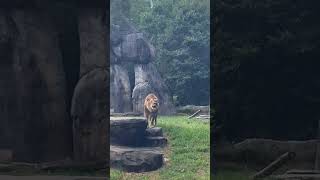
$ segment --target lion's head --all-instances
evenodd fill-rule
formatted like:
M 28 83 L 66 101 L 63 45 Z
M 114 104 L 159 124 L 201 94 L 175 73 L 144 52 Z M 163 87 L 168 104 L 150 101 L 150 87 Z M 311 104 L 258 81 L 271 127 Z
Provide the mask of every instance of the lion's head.
M 147 104 L 147 108 L 152 112 L 157 111 L 159 106 L 159 101 L 156 95 L 152 94 L 149 94 L 146 98 Z

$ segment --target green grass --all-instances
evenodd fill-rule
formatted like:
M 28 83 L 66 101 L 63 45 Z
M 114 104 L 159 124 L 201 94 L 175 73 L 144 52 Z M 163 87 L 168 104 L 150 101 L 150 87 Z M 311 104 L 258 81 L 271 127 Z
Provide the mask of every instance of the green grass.
M 253 171 L 241 170 L 234 171 L 232 170 L 222 170 L 214 176 L 213 177 L 214 180 L 247 180 L 251 179 L 250 176 L 251 176 L 255 173 Z M 271 178 L 264 178 L 264 180 L 271 180 Z
M 248 180 L 252 174 L 252 172 L 251 171 L 243 170 L 219 170 L 217 174 L 213 176 L 213 179 L 218 180 Z
M 166 179 L 175 180 L 210 180 L 210 124 L 196 120 L 190 120 L 185 116 L 163 116 L 158 118 L 158 126 L 163 128 L 163 130 L 168 139 L 169 145 L 166 151 L 165 155 L 169 160 L 164 167 L 156 171 L 145 173 L 127 173 L 112 169 L 111 170 L 111 180 L 122 180 L 126 179 L 135 180 L 168 180 Z
M 247 180 L 252 179 L 251 176 L 255 174 L 257 171 L 244 166 L 242 163 L 242 165 L 240 164 L 232 163 L 227 166 L 224 166 L 220 168 L 218 168 L 217 173 L 213 177 L 214 180 Z M 272 178 L 265 177 L 264 180 L 271 180 Z

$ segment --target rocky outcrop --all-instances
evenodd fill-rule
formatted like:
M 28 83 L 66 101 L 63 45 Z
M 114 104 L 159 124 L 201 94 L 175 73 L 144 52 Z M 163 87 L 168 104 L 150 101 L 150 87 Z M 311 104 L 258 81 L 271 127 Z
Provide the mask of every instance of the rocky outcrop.
M 107 149 L 109 142 L 108 131 L 108 127 L 109 121 L 107 121 L 106 113 L 108 101 L 107 100 L 107 88 L 108 90 L 107 81 L 107 71 L 102 69 L 95 69 L 84 75 L 80 80 L 76 87 L 72 104 L 72 109 L 71 111 L 73 119 L 73 132 L 74 156 L 75 160 L 83 161 L 96 160 L 106 159 L 108 155 Z
M 0 76 L 0 99 L 1 103 L 0 114 L 0 148 L 12 149 L 14 161 L 38 162 L 59 160 L 73 156 L 71 144 L 75 144 L 74 151 L 76 160 L 82 161 L 100 159 L 108 159 L 107 136 L 109 127 L 107 103 L 109 79 L 107 70 L 109 57 L 108 53 L 107 32 L 105 12 L 105 7 L 98 3 L 89 4 L 81 0 L 77 5 L 70 2 L 58 2 L 49 0 L 43 1 L 23 1 L 17 0 L 1 4 L 0 15 Z M 75 134 L 72 134 L 72 121 L 74 119 Z M 84 128 L 93 133 L 89 135 L 83 132 Z M 72 120 L 70 113 L 72 96 L 73 97 L 72 112 Z M 76 84 L 77 88 L 73 94 Z
M 109 115 L 108 107 L 109 79 L 107 68 L 108 66 L 107 41 L 107 36 L 104 11 L 98 11 L 94 8 L 81 8 L 79 16 L 80 55 L 80 79 L 77 85 L 73 96 L 71 113 L 73 121 L 73 140 L 74 160 L 83 161 L 107 159 L 109 157 L 107 149 L 109 142 L 109 123 L 108 119 Z
M 122 61 L 132 61 L 132 62 L 141 64 L 145 63 L 149 63 L 154 57 L 155 56 L 154 51 L 154 47 L 145 39 L 144 38 L 142 33 L 131 33 L 126 35 L 122 36 L 122 40 L 120 49 L 121 49 L 121 56 Z
M 110 153 L 111 159 L 110 166 L 114 168 L 125 170 L 129 172 L 144 172 L 151 171 L 155 170 L 159 168 L 163 165 L 163 155 L 162 151 L 157 149 L 151 148 L 135 148 L 125 147 L 115 146 L 111 146 L 111 150 Z
M 124 92 L 124 95 L 120 95 L 120 97 L 111 97 L 113 111 L 121 113 L 132 111 L 136 113 L 143 113 L 143 105 L 145 97 L 150 93 L 155 93 L 160 100 L 160 105 L 159 114 L 171 114 L 174 112 L 174 108 L 169 90 L 152 62 L 155 57 L 155 50 L 148 40 L 145 39 L 142 33 L 137 31 L 128 20 L 120 15 L 119 15 L 113 19 L 114 24 L 111 27 L 111 46 L 110 50 L 111 58 L 111 69 L 121 69 L 119 66 L 125 69 L 125 64 L 134 64 L 134 88 L 129 90 L 132 94 L 132 100 L 129 104 L 133 106 L 129 109 L 123 108 L 123 104 L 127 102 L 128 98 L 123 98 L 127 96 L 128 92 Z M 127 80 L 127 73 L 115 74 L 114 72 L 111 81 L 112 83 L 110 88 L 111 96 L 115 96 L 118 92 L 123 91 L 121 88 L 125 87 L 120 79 L 124 79 Z M 125 70 L 121 71 L 125 73 Z
M 171 97 L 168 95 L 170 94 L 168 89 L 156 69 L 154 65 L 150 63 L 146 64 L 139 64 L 135 65 L 134 72 L 135 70 L 135 87 L 134 87 L 132 96 L 133 102 L 133 112 L 138 112 L 142 113 L 143 112 L 143 108 L 145 97 L 150 93 L 155 93 L 159 99 L 160 106 L 159 107 L 159 113 L 162 114 L 173 114 L 175 110 Z
M 158 127 L 147 129 L 147 122 L 145 118 L 141 117 L 120 117 L 110 117 L 110 124 L 110 165 L 111 167 L 119 169 L 130 172 L 143 172 L 155 170 L 163 166 L 164 162 L 163 153 L 164 148 L 167 144 L 167 139 L 163 136 L 162 129 Z
M 13 156 L 15 160 L 24 161 L 47 161 L 64 158 L 70 153 L 71 148 L 68 136 L 68 127 L 69 117 L 67 113 L 66 90 L 66 83 L 61 52 L 59 48 L 58 35 L 51 18 L 47 12 L 41 11 L 36 12 L 30 8 L 25 10 L 16 10 L 7 14 L 7 17 L 16 29 L 17 33 L 15 37 L 12 64 L 15 73 L 16 97 L 16 105 L 14 110 L 17 115 L 12 121 L 12 130 L 15 134 L 13 144 Z
M 0 135 L 0 143 L 1 141 L 0 148 L 6 148 L 11 146 L 11 139 L 12 133 L 9 128 L 10 126 L 10 122 L 15 116 L 14 112 L 15 104 L 14 104 L 16 97 L 15 89 L 16 90 L 14 81 L 13 58 L 13 54 L 14 48 L 13 44 L 16 34 L 15 27 L 10 24 L 9 20 L 6 15 L 2 10 L 0 13 L 0 60 L 1 58 L 0 65 L 0 76 L 5 78 L 0 78 L 0 118 L 0 132 L 2 132 Z
M 129 77 L 127 70 L 123 67 L 117 64 L 110 66 L 110 106 L 111 112 L 117 113 L 122 112 L 129 112 L 132 110 L 131 89 Z
M 147 123 L 145 119 L 140 117 L 111 117 L 110 127 L 110 143 L 115 145 L 130 146 L 140 146 L 144 143 L 145 131 L 147 127 Z
M 107 59 L 109 59 L 108 54 L 106 51 L 108 49 L 107 36 L 107 31 L 108 27 L 106 26 L 105 19 L 105 14 L 101 11 L 96 10 L 98 9 L 92 8 L 81 8 L 78 10 L 82 13 L 79 13 L 79 27 L 80 47 L 81 51 L 80 52 L 80 57 L 81 61 L 80 66 L 80 76 L 96 68 L 107 68 L 109 65 Z

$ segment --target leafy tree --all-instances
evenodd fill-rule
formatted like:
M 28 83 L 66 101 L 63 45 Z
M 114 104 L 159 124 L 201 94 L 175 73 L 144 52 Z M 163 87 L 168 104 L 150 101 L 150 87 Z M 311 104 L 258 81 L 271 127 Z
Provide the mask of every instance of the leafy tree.
M 130 0 L 125 11 L 130 20 L 149 38 L 156 49 L 156 57 L 155 64 L 169 87 L 172 93 L 176 98 L 179 105 L 191 104 L 206 105 L 209 103 L 209 90 L 210 84 L 209 82 L 210 56 L 209 52 L 210 48 L 209 44 L 210 38 L 209 0 L 153 0 L 153 6 L 151 9 L 149 0 Z

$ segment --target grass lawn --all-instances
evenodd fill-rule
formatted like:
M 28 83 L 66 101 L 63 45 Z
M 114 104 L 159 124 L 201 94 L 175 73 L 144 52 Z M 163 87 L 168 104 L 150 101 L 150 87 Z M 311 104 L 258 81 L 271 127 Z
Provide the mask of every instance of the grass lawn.
M 250 177 L 253 173 L 251 171 L 245 170 L 240 170 L 226 169 L 222 169 L 224 170 L 219 170 L 216 175 L 213 176 L 213 179 L 218 180 L 246 180 L 250 179 Z
M 232 164 L 232 166 L 226 166 L 219 168 L 218 167 L 217 173 L 213 177 L 214 180 L 247 180 L 251 179 L 251 176 L 255 174 L 257 171 L 252 169 L 246 168 L 242 165 L 238 164 Z M 264 178 L 264 180 L 271 180 L 271 178 L 267 178 Z
M 190 120 L 185 116 L 160 116 L 158 119 L 158 126 L 162 127 L 169 144 L 165 154 L 165 157 L 169 159 L 161 169 L 152 172 L 144 173 L 127 173 L 117 170 L 111 169 L 111 180 L 163 180 L 210 180 L 210 126 L 209 122 L 203 122 L 196 120 Z

